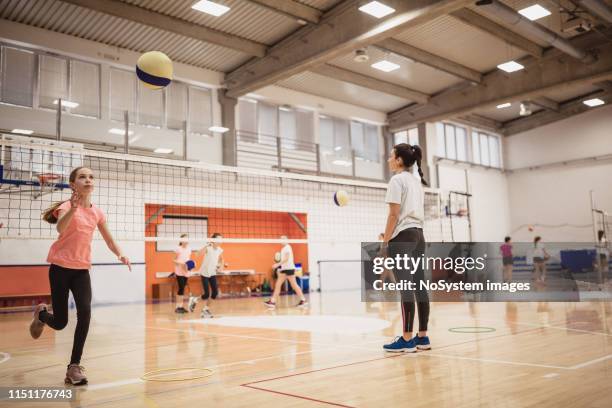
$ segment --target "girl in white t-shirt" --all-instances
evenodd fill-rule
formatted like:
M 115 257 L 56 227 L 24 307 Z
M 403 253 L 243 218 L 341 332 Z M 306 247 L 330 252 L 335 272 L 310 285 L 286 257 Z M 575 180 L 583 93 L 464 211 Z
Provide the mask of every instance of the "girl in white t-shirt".
M 176 276 L 178 287 L 175 312 L 180 314 L 188 312 L 184 307 L 184 292 L 188 279 L 188 270 L 186 264 L 186 262 L 190 260 L 191 256 L 191 249 L 186 238 L 189 236 L 186 234 L 181 234 L 181 241 L 174 252 L 175 256 L 173 260 L 174 266 L 174 273 Z
M 536 282 L 544 283 L 546 276 L 546 261 L 551 258 L 544 246 L 541 242 L 541 237 L 537 235 L 534 239 L 533 260 L 535 278 Z
M 273 309 L 276 307 L 276 301 L 280 293 L 282 286 L 286 280 L 288 280 L 292 288 L 301 301 L 295 307 L 302 307 L 307 305 L 307 302 L 301 289 L 297 284 L 295 274 L 295 267 L 292 247 L 289 245 L 287 236 L 281 236 L 281 242 L 283 246 L 280 253 L 281 257 L 281 261 L 273 265 L 274 269 L 281 267 L 276 282 L 273 294 L 269 300 L 265 302 L 265 305 Z
M 424 192 L 423 185 L 427 185 L 421 168 L 422 152 L 419 146 L 402 143 L 393 147 L 388 160 L 389 170 L 394 173 L 389 182 L 385 201 L 389 207 L 389 211 L 383 239 L 383 253 L 392 258 L 398 255 L 406 255 L 416 258 L 423 256 L 425 251 L 425 239 L 423 234 L 424 214 Z M 384 350 L 388 352 L 414 352 L 418 350 L 427 350 L 431 348 L 427 332 L 430 308 L 428 292 L 420 288 L 420 282 L 425 280 L 424 271 L 422 267 L 414 271 L 395 270 L 396 281 L 409 280 L 416 284 L 417 289 L 413 291 L 407 291 L 401 294 L 401 308 L 403 320 L 402 335 L 398 336 L 390 343 L 383 346 Z M 418 330 L 417 335 L 413 337 L 415 313 L 418 312 Z M 418 170 L 418 176 L 413 173 L 414 165 Z
M 211 238 L 216 240 L 201 248 L 196 257 L 204 256 L 203 262 L 200 271 L 203 289 L 202 299 L 204 304 L 201 314 L 201 318 L 212 318 L 213 316 L 209 309 L 210 302 L 218 297 L 218 286 L 216 278 L 216 274 L 224 268 L 223 254 L 223 250 L 220 246 L 220 241 L 223 236 L 219 233 L 213 233 Z M 198 297 L 190 297 L 189 310 L 192 311 L 195 309 Z

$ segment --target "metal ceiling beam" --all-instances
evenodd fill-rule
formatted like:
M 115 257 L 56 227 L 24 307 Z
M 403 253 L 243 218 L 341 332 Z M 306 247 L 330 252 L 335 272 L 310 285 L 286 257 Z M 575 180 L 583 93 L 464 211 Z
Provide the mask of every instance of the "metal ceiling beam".
M 338 80 L 351 83 L 359 86 L 400 97 L 418 103 L 423 104 L 428 102 L 429 98 L 427 94 L 392 83 L 381 80 L 345 69 L 330 65 L 326 64 L 311 69 L 311 72 Z
M 542 97 L 535 98 L 531 100 L 531 103 L 542 108 L 552 111 L 557 112 L 559 112 L 560 107 L 559 103 L 549 98 L 541 96 Z
M 496 70 L 484 76 L 483 81 L 479 86 L 466 86 L 450 89 L 431 97 L 430 102 L 423 106 L 408 106 L 388 115 L 389 126 L 395 132 L 416 123 L 431 121 L 468 114 L 480 109 L 511 101 L 530 100 L 554 90 L 590 84 L 612 78 L 612 44 L 601 39 L 598 33 L 591 33 L 572 40 L 576 45 L 585 48 L 594 47 L 593 51 L 599 56 L 595 63 L 585 64 L 578 60 L 567 56 L 557 50 L 551 50 L 540 60 L 526 58 L 521 61 L 526 68 L 522 71 L 509 74 L 500 70 Z
M 467 24 L 492 35 L 524 51 L 537 58 L 543 57 L 544 49 L 536 43 L 523 37 L 508 29 L 471 10 L 471 9 L 464 8 L 451 13 L 451 15 Z
M 449 13 L 470 3 L 470 0 L 386 0 L 385 4 L 395 9 L 394 13 L 386 17 L 379 19 L 358 10 L 359 2 L 348 0 L 341 3 L 325 14 L 318 25 L 304 27 L 269 50 L 266 56 L 247 63 L 225 76 L 229 96 L 236 97 L 272 84 L 319 65 L 361 47 L 376 43 L 408 29 Z
M 461 117 L 453 118 L 452 120 L 471 126 L 495 132 L 501 132 L 503 125 L 502 123 L 493 119 L 483 116 L 475 114 L 469 114 Z
M 507 136 L 513 135 L 527 131 L 577 115 L 596 108 L 589 107 L 583 103 L 584 100 L 592 98 L 599 98 L 608 104 L 612 103 L 612 92 L 604 91 L 593 92 L 565 103 L 561 103 L 559 112 L 549 111 L 544 110 L 533 114 L 527 117 L 512 120 L 505 123 L 502 132 Z
M 419 62 L 423 64 L 458 77 L 465 79 L 473 83 L 480 83 L 482 80 L 482 73 L 457 63 L 415 47 L 400 41 L 392 38 L 388 38 L 376 44 L 376 46 L 406 58 Z
M 316 9 L 293 0 L 248 0 L 251 2 L 269 9 L 273 11 L 295 19 L 314 24 L 318 24 L 319 21 L 322 15 L 322 12 Z
M 225 33 L 180 19 L 152 11 L 116 0 L 61 0 L 61 1 L 92 10 L 124 19 L 205 42 L 242 52 L 257 57 L 263 57 L 266 53 L 267 48 L 266 45 Z

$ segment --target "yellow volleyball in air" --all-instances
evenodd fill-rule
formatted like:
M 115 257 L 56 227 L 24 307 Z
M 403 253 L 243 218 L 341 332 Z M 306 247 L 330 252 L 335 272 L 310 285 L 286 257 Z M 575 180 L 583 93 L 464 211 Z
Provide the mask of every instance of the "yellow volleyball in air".
M 173 77 L 173 64 L 170 58 L 165 54 L 159 51 L 150 51 L 141 55 L 137 62 L 136 68 L 136 72 L 139 79 L 145 86 L 151 89 L 161 89 L 169 85 Z
M 347 205 L 349 201 L 349 197 L 348 193 L 344 190 L 338 190 L 334 195 L 334 203 L 338 206 L 342 207 Z

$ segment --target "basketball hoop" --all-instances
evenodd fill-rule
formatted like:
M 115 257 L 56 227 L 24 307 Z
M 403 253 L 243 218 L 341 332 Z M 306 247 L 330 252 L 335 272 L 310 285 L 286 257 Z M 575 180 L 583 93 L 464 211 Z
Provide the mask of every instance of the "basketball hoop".
M 38 198 L 47 193 L 52 193 L 55 189 L 57 184 L 61 177 L 57 174 L 53 173 L 42 173 L 35 176 L 38 178 L 39 183 L 40 191 L 33 194 L 34 198 Z

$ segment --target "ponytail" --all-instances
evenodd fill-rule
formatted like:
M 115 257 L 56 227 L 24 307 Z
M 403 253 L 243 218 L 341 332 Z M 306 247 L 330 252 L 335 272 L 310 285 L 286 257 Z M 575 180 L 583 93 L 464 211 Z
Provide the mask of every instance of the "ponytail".
M 43 212 L 42 217 L 43 220 L 51 224 L 55 224 L 59 221 L 55 213 L 58 208 L 65 202 L 69 200 L 61 201 L 53 204 Z M 69 176 L 69 182 L 74 183 L 79 170 L 85 168 L 84 166 L 80 166 L 73 169 Z
M 428 184 L 424 178 L 424 176 L 421 165 L 422 159 L 422 152 L 421 148 L 417 145 L 410 145 L 406 143 L 401 143 L 394 146 L 395 155 L 402 159 L 403 166 L 407 168 L 412 167 L 416 163 L 418 169 L 418 173 L 421 178 L 421 182 L 423 185 L 428 186 Z
M 66 201 L 60 201 L 53 204 L 44 211 L 42 215 L 42 219 L 48 223 L 51 224 L 55 224 L 59 221 L 58 220 L 56 213 L 57 209 Z

